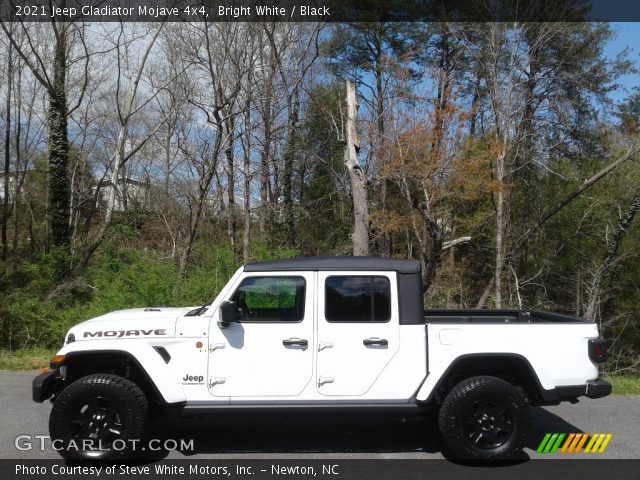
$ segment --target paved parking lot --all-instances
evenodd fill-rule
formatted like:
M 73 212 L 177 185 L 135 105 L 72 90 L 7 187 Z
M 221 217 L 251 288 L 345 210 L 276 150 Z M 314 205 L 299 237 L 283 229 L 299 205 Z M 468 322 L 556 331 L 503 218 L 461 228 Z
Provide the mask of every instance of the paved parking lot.
M 439 437 L 434 425 L 424 420 L 378 415 L 288 416 L 254 416 L 248 417 L 227 417 L 182 419 L 168 417 L 157 420 L 152 426 L 153 435 L 165 439 L 194 439 L 194 451 L 172 451 L 167 454 L 169 459 L 240 459 L 244 458 L 265 459 L 361 458 L 374 459 L 410 459 L 443 458 Z M 546 432 L 612 432 L 613 437 L 605 452 L 597 458 L 640 459 L 640 396 L 614 396 L 597 400 L 583 399 L 576 405 L 565 403 L 558 406 L 533 409 L 534 430 L 527 444 L 525 454 L 533 458 L 549 458 L 558 456 L 536 454 L 535 449 Z M 31 381 L 37 372 L 0 372 L 0 404 L 2 411 L 0 418 L 0 458 L 23 459 L 59 458 L 52 449 L 21 451 L 14 446 L 17 435 L 47 435 L 50 403 L 38 404 L 31 401 Z M 579 454 L 593 458 L 589 454 Z

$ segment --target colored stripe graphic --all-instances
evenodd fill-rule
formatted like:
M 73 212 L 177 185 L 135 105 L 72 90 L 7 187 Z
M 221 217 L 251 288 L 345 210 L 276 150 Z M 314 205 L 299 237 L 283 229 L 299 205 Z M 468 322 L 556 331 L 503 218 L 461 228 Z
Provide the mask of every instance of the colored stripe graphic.
M 549 433 L 547 433 L 539 445 L 537 449 L 538 454 L 539 453 L 542 453 L 545 446 L 545 445 L 551 436 L 551 434 Z
M 606 436 L 602 444 L 598 453 L 603 453 L 612 437 L 612 434 L 610 433 L 608 434 L 606 434 Z
M 560 433 L 555 443 L 552 448 L 551 447 L 550 453 L 555 453 L 559 447 L 566 434 L 564 433 Z
M 546 433 L 537 448 L 537 453 L 565 453 L 569 454 L 574 453 L 579 453 L 584 449 L 584 453 L 603 453 L 614 435 L 610 433 L 595 433 L 592 435 L 589 433 Z
M 546 446 L 545 445 L 544 453 L 550 453 L 550 451 L 556 440 L 558 436 L 558 434 L 556 433 L 554 433 L 549 440 Z
M 584 434 L 576 447 L 576 450 L 573 452 L 575 453 L 579 453 L 581 450 L 586 441 L 589 437 L 589 435 L 591 434 L 588 433 Z
M 592 446 L 594 446 L 597 442 L 597 438 L 598 440 L 599 436 L 598 434 L 594 434 L 590 439 L 585 448 L 585 453 L 589 453 L 591 450 Z
M 567 450 L 569 446 L 573 441 L 573 440 L 576 435 L 575 433 L 571 433 L 564 444 L 561 450 L 561 453 L 565 453 Z
M 576 434 L 574 439 L 568 451 L 568 453 L 573 453 L 579 442 L 581 441 L 584 434 Z

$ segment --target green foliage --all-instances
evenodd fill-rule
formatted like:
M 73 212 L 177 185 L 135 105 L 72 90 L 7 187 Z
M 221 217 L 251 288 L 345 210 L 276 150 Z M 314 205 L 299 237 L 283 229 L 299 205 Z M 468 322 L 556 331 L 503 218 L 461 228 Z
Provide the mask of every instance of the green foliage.
M 610 382 L 613 387 L 613 393 L 621 395 L 640 395 L 640 376 L 616 376 L 604 377 L 606 381 Z
M 593 278 L 602 264 L 609 236 L 640 184 L 640 166 L 632 160 L 570 202 L 523 243 L 518 240 L 555 205 L 615 158 L 639 129 L 640 93 L 636 88 L 612 117 L 610 95 L 620 75 L 634 71 L 623 53 L 611 60 L 603 52 L 613 33 L 606 23 L 582 22 L 507 24 L 471 23 L 380 23 L 334 24 L 320 36 L 322 55 L 301 83 L 294 101 L 277 74 L 269 85 L 260 85 L 247 107 L 230 108 L 232 134 L 228 144 L 239 168 L 243 156 L 249 161 L 251 242 L 249 253 L 251 261 L 307 255 L 339 255 L 351 252 L 352 200 L 343 160 L 344 78 L 356 80 L 359 95 L 358 126 L 361 138 L 360 161 L 367 176 L 371 218 L 370 254 L 422 259 L 433 276 L 425 303 L 432 308 L 470 308 L 479 301 L 491 308 L 496 260 L 496 192 L 505 193 L 503 306 L 545 309 L 583 316 Z M 12 258 L 0 264 L 0 345 L 11 350 L 59 347 L 66 330 L 73 324 L 117 309 L 167 305 L 200 305 L 210 301 L 242 263 L 240 226 L 245 221 L 243 208 L 220 208 L 217 197 L 225 194 L 225 175 L 216 174 L 198 230 L 192 254 L 182 275 L 178 267 L 195 210 L 192 196 L 179 169 L 167 174 L 165 187 L 154 177 L 164 161 L 156 151 L 159 146 L 185 160 L 209 141 L 189 133 L 183 146 L 179 135 L 166 139 L 162 128 L 136 156 L 149 155 L 153 208 L 127 201 L 127 212 L 116 212 L 104 240 L 83 272 L 68 273 L 101 225 L 103 201 L 92 198 L 108 152 L 103 141 L 92 147 L 89 141 L 67 146 L 63 96 L 52 96 L 47 148 L 22 148 L 27 171 L 15 225 L 8 223 L 9 241 L 14 229 L 19 233 Z M 639 221 L 627 233 L 599 294 L 598 320 L 603 334 L 614 344 L 608 372 L 637 371 L 640 336 L 637 307 L 640 302 Z M 505 180 L 496 178 L 496 161 L 499 157 L 498 113 L 508 116 Z M 193 119 L 188 109 L 177 116 L 176 132 L 190 130 Z M 304 65 L 294 49 L 283 49 L 282 66 Z M 509 94 L 492 91 L 489 67 L 494 68 Z M 227 232 L 229 215 L 236 220 L 236 238 L 230 243 Z M 442 252 L 443 243 L 466 236 L 472 239 Z M 56 91 L 62 94 L 61 69 L 54 64 Z M 268 194 L 267 205 L 260 204 L 257 187 Z M 242 175 L 231 171 L 239 195 Z M 68 248 L 69 226 L 73 226 L 72 248 Z M 79 124 L 77 129 L 90 131 L 92 126 Z M 258 163 L 264 151 L 268 166 Z M 68 202 L 70 192 L 73 199 L 71 218 Z
M 618 115 L 621 121 L 622 130 L 626 133 L 632 134 L 640 132 L 640 87 L 635 86 L 633 95 L 624 103 L 620 105 Z
M 71 261 L 71 257 L 66 249 L 59 247 L 55 247 L 48 253 L 43 253 L 33 261 L 25 264 L 23 268 L 23 272 L 31 281 L 32 290 L 41 293 L 45 293 L 49 291 L 51 285 L 61 279 L 64 271 L 68 270 Z
M 303 149 L 308 157 L 313 160 L 301 195 L 300 219 L 296 236 L 301 253 L 306 255 L 339 254 L 350 251 L 349 234 L 351 227 L 351 200 L 341 191 L 341 184 L 347 182 L 343 161 L 343 146 L 337 137 L 332 119 L 340 117 L 340 99 L 343 94 L 341 84 L 330 84 L 317 86 L 310 94 L 312 101 L 308 108 L 301 126 Z
M 414 23 L 382 22 L 360 23 L 338 24 L 335 29 L 334 35 L 323 44 L 323 49 L 328 58 L 329 65 L 338 76 L 353 76 L 357 78 L 371 72 L 382 81 L 392 74 L 409 77 L 417 75 L 414 62 L 418 59 L 419 43 L 424 41 L 423 25 Z
M 119 309 L 154 306 L 197 306 L 211 301 L 243 262 L 227 244 L 210 242 L 200 239 L 195 247 L 193 264 L 185 277 L 180 277 L 174 258 L 159 258 L 159 253 L 146 249 L 132 228 L 118 224 L 113 227 L 101 248 L 97 251 L 85 272 L 78 278 L 60 278 L 58 265 L 70 263 L 64 249 L 55 249 L 25 264 L 19 276 L 6 280 L 0 298 L 0 317 L 2 324 L 0 339 L 3 345 L 11 350 L 29 348 L 55 348 L 60 347 L 67 329 L 80 322 Z M 276 248 L 263 243 L 253 243 L 252 248 L 253 260 L 265 260 L 298 256 L 300 252 L 294 249 Z
M 302 280 L 296 279 L 279 279 L 255 278 L 253 279 L 247 279 L 239 290 L 244 294 L 244 301 L 251 310 L 273 308 L 293 308 L 295 305 L 296 293 L 301 284 L 304 285 Z
M 42 348 L 24 348 L 14 351 L 4 350 L 0 350 L 0 370 L 33 370 L 48 367 L 50 360 L 56 351 Z

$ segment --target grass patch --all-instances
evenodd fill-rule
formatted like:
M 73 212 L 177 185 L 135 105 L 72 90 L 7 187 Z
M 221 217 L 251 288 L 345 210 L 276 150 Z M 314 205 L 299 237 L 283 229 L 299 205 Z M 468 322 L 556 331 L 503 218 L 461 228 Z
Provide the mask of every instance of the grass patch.
M 634 376 L 619 376 L 605 377 L 605 380 L 611 383 L 613 387 L 613 393 L 623 395 L 640 395 L 640 376 Z
M 48 367 L 51 358 L 56 352 L 42 348 L 24 348 L 16 351 L 0 350 L 0 370 L 10 370 L 14 371 L 25 370 L 33 370 Z

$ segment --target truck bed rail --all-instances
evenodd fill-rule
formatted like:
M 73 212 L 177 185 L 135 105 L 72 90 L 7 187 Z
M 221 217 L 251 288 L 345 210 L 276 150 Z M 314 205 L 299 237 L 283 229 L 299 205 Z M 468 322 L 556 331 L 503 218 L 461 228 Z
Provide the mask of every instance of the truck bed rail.
M 472 310 L 425 310 L 424 315 L 425 323 L 489 323 L 493 324 L 500 323 L 591 323 L 588 320 L 578 317 L 562 314 L 533 310 L 496 310 L 474 309 Z

